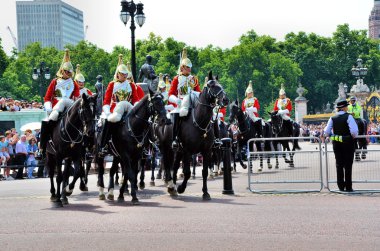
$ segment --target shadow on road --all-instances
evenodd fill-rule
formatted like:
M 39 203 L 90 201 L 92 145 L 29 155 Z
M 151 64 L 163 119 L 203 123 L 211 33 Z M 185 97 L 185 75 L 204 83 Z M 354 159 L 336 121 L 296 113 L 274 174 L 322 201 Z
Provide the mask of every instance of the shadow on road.
M 75 203 L 73 204 L 65 205 L 64 207 L 58 208 L 54 207 L 53 205 L 53 203 L 51 208 L 46 208 L 41 210 L 62 211 L 66 211 L 83 212 L 94 213 L 102 215 L 112 214 L 116 213 L 114 212 L 101 210 L 99 209 L 104 209 L 100 206 L 89 204 L 80 203 L 80 204 Z

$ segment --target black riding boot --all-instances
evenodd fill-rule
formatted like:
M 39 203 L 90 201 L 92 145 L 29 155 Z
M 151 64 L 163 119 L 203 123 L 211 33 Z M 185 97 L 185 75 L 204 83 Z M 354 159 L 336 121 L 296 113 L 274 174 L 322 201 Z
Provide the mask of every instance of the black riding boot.
M 109 121 L 105 119 L 101 134 L 99 145 L 99 153 L 102 155 L 106 155 L 107 153 L 106 145 L 110 138 L 110 132 L 109 134 L 111 124 L 110 123 Z
M 289 136 L 289 137 L 293 137 L 293 121 L 291 120 L 287 120 L 286 123 L 287 128 Z
M 50 138 L 51 130 L 51 121 L 42 121 L 41 124 L 40 142 L 40 150 L 43 160 L 46 156 L 46 152 L 47 144 Z
M 179 113 L 173 113 L 173 137 L 172 148 L 174 149 L 178 149 L 179 147 L 178 137 L 180 124 L 179 117 Z

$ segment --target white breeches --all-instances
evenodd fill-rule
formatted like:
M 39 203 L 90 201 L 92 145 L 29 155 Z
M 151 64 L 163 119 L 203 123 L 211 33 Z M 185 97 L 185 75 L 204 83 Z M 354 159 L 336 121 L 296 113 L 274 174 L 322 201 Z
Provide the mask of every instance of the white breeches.
M 117 103 L 115 109 L 114 107 L 113 113 L 108 116 L 107 119 L 110 122 L 115 123 L 120 121 L 122 117 L 122 115 L 126 112 L 130 112 L 133 107 L 133 106 L 130 102 L 126 101 L 122 101 Z
M 195 102 L 195 100 L 199 98 L 200 93 L 195 91 L 191 91 L 190 94 L 185 96 L 180 104 L 179 112 L 179 116 L 182 117 L 184 117 L 188 115 L 188 113 L 190 105 L 191 102 L 189 101 Z
M 63 112 L 65 108 L 69 107 L 75 102 L 72 99 L 64 98 L 60 100 L 59 101 L 55 106 L 54 106 L 52 111 L 49 116 L 48 120 L 50 120 L 57 121 L 58 119 L 59 113 Z
M 285 120 L 290 120 L 290 118 L 287 114 L 289 113 L 288 109 L 284 109 L 286 110 L 279 110 L 277 114 L 281 115 L 281 117 Z

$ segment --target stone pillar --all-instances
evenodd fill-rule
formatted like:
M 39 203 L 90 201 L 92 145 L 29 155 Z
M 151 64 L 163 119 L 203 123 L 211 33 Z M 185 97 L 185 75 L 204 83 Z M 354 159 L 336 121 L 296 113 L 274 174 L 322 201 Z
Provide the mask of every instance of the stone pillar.
M 295 99 L 295 121 L 301 123 L 303 123 L 303 118 L 306 114 L 307 116 L 307 104 L 308 100 L 304 97 L 302 96 L 305 90 L 302 86 L 301 82 L 299 85 L 299 86 L 296 91 L 299 95 L 300 96 Z

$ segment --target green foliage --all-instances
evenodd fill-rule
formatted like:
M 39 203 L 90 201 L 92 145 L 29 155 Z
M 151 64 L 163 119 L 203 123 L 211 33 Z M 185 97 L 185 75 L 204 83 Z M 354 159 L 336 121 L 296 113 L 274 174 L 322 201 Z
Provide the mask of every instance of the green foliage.
M 368 74 L 364 81 L 370 86 L 379 87 L 380 77 L 380 45 L 378 40 L 372 40 L 367 37 L 366 31 L 350 30 L 348 24 L 339 25 L 331 38 L 323 37 L 313 33 L 309 34 L 303 32 L 286 34 L 284 41 L 279 41 L 267 35 L 260 36 L 253 29 L 241 36 L 237 45 L 228 49 L 223 49 L 210 45 L 203 48 L 197 48 L 175 40 L 171 38 L 164 39 L 152 33 L 145 39 L 136 41 L 137 72 L 145 60 L 146 55 L 152 55 L 156 73 L 168 73 L 172 78 L 177 74 L 181 51 L 186 45 L 188 52 L 188 56 L 193 64 L 192 73 L 198 77 L 201 85 L 210 70 L 219 77 L 220 82 L 224 87 L 231 100 L 237 98 L 243 100 L 248 81 L 253 80 L 253 89 L 261 104 L 260 115 L 267 118 L 267 111 L 271 111 L 281 85 L 285 85 L 287 96 L 293 100 L 297 97 L 296 90 L 300 82 L 306 90 L 305 95 L 308 100 L 309 113 L 321 111 L 327 102 L 333 103 L 337 96 L 338 83 L 343 82 L 350 87 L 355 83 L 355 79 L 351 76 L 351 68 L 356 62 L 357 58 L 361 57 L 368 68 Z M 13 52 L 12 56 L 8 58 L 4 53 L 0 44 L 0 96 L 5 95 L 26 99 L 31 99 L 39 96 L 39 81 L 33 81 L 31 75 L 34 68 L 39 66 L 40 62 L 44 61 L 51 70 L 52 78 L 59 68 L 63 55 L 63 51 L 58 51 L 54 48 L 41 48 L 39 43 L 31 44 L 21 52 Z M 86 80 L 86 86 L 92 90 L 95 82 L 95 77 L 99 74 L 103 75 L 105 82 L 112 80 L 118 61 L 118 55 L 123 54 L 125 62 L 130 60 L 131 50 L 121 46 L 115 46 L 111 52 L 107 52 L 88 42 L 83 41 L 74 46 L 68 46 L 71 52 L 71 60 L 74 67 L 79 63 Z M 48 84 L 46 80 L 42 83 L 45 91 Z

